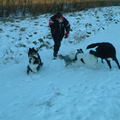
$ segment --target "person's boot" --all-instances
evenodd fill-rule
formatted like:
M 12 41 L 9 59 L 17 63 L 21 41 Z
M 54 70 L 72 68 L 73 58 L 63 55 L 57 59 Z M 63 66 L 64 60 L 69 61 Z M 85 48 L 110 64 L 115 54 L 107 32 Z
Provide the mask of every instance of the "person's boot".
M 53 55 L 55 57 L 57 57 L 58 52 L 54 52 Z

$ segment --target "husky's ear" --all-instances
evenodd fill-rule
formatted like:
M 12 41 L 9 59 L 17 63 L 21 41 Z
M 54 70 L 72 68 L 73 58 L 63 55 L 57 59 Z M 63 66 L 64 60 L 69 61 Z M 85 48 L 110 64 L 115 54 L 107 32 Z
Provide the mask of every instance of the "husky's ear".
M 77 49 L 78 54 L 79 53 L 83 53 L 83 50 L 81 49 Z
M 81 53 L 83 53 L 83 51 L 84 50 L 80 49 Z
M 77 49 L 77 52 L 80 52 L 80 49 Z

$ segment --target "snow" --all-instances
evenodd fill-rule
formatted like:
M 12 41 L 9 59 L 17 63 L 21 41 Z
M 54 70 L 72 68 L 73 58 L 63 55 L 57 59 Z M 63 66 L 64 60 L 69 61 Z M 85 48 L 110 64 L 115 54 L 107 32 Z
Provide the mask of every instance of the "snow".
M 37 18 L 27 18 L 23 20 L 17 19 L 12 22 L 9 21 L 7 22 L 0 21 L 0 120 L 120 120 L 120 71 L 118 67 L 114 61 L 111 62 L 112 70 L 110 70 L 106 62 L 102 64 L 100 59 L 98 59 L 99 65 L 96 65 L 97 69 L 91 67 L 86 65 L 80 67 L 75 64 L 70 65 L 66 69 L 64 61 L 59 59 L 53 60 L 53 41 L 50 35 L 50 29 L 48 26 L 48 21 L 52 14 L 46 14 L 38 16 Z M 120 35 L 120 7 L 118 6 L 116 7 L 110 7 L 90 9 L 87 11 L 83 11 L 71 13 L 63 14 L 69 21 L 71 25 L 71 31 L 68 39 L 63 39 L 59 53 L 65 55 L 67 55 L 71 49 L 82 48 L 85 53 L 89 53 L 86 49 L 87 45 L 97 42 L 109 42 L 113 44 L 116 48 L 118 61 L 120 60 L 120 51 L 119 47 Z M 41 69 L 37 73 L 33 73 L 27 74 L 28 56 L 27 54 L 29 47 L 34 47 L 39 50 L 40 55 L 43 63 L 44 63 Z M 39 47 L 43 45 L 47 47 Z

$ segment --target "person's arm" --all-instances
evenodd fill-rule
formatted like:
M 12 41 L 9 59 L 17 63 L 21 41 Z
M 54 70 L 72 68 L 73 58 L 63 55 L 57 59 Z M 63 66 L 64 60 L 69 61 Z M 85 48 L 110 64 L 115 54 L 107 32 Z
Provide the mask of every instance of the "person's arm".
M 70 24 L 66 18 L 64 18 L 65 20 L 64 19 L 66 32 L 64 36 L 66 39 L 69 35 L 70 29 Z
M 52 16 L 49 20 L 49 25 L 52 31 L 56 28 L 59 27 L 59 22 L 58 22 L 56 17 L 54 16 L 56 15 Z

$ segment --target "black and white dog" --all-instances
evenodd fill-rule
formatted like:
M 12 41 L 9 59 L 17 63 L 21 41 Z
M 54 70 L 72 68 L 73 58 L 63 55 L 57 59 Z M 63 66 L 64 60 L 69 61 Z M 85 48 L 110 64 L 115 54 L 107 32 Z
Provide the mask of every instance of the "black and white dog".
M 80 66 L 86 65 L 92 67 L 96 68 L 95 65 L 97 62 L 97 57 L 96 57 L 92 54 L 91 53 L 92 50 L 89 51 L 89 53 L 84 53 L 82 49 L 77 49 L 77 53 L 76 54 L 72 53 L 72 50 L 71 53 L 73 54 L 69 54 L 70 58 L 73 58 L 74 57 L 73 61 Z
M 77 60 L 77 55 L 78 53 L 82 53 L 83 52 L 82 49 L 77 49 L 77 53 L 76 54 L 74 50 L 71 50 L 68 55 L 62 55 L 62 54 L 60 54 L 58 55 L 60 59 L 63 59 L 66 65 L 65 66 L 66 67 L 71 64 L 72 65 L 72 63 L 74 63 Z M 81 61 L 82 62 L 82 61 Z M 83 64 L 83 63 L 82 64 Z
M 83 53 L 83 50 L 81 49 L 77 49 L 77 52 L 76 52 L 73 50 L 70 51 L 68 55 L 64 56 L 63 55 L 59 55 L 59 56 L 62 60 L 63 58 L 66 64 L 66 66 L 71 65 L 69 64 L 75 63 L 80 66 L 83 66 L 85 64 L 92 67 L 97 68 L 94 66 L 97 62 L 97 57 L 96 57 L 92 54 L 90 53 L 92 52 L 87 53 Z M 92 51 L 91 49 L 90 51 Z
M 27 73 L 29 74 L 30 71 L 36 73 L 40 68 L 43 64 L 41 60 L 40 55 L 39 55 L 37 50 L 34 49 L 34 46 L 33 48 L 29 48 L 28 54 L 29 62 L 28 66 L 27 67 Z
M 110 43 L 106 42 L 101 42 L 103 43 L 95 43 L 88 45 L 86 49 L 88 49 L 92 48 L 97 47 L 96 50 L 97 51 L 93 51 L 90 53 L 97 57 L 100 57 L 102 59 L 102 63 L 104 58 L 105 59 L 110 69 L 112 69 L 110 61 L 111 60 L 113 59 L 116 63 L 117 64 L 119 69 L 120 69 L 120 66 L 118 61 L 116 57 L 116 50 L 114 46 Z

